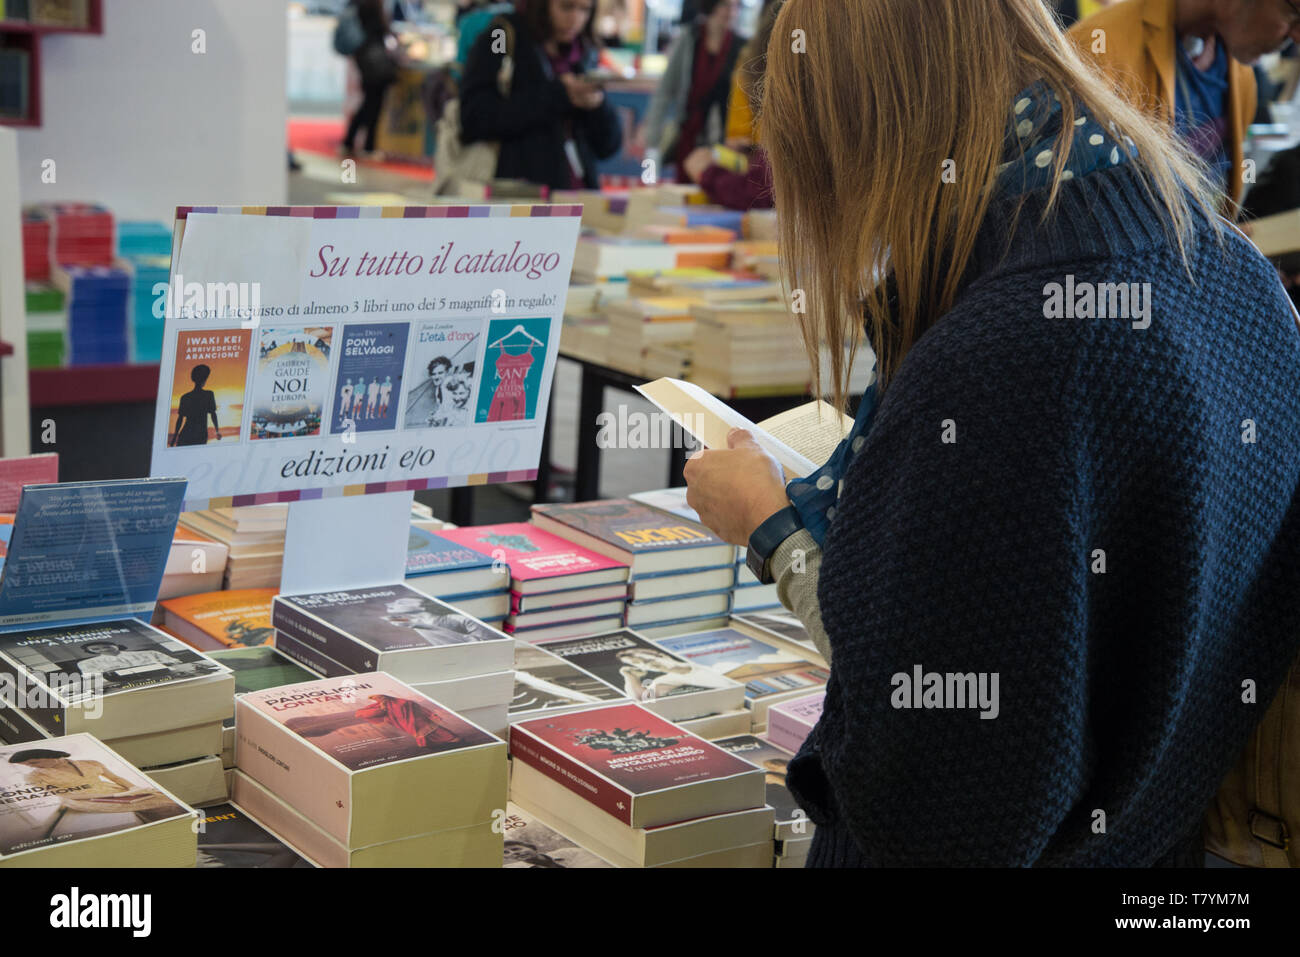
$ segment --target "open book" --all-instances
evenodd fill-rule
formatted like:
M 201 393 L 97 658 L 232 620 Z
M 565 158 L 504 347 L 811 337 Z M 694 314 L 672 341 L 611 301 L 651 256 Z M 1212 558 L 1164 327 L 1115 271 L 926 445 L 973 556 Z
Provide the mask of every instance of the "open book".
M 733 427 L 751 431 L 757 442 L 779 462 L 789 479 L 806 477 L 827 461 L 839 443 L 852 428 L 853 420 L 834 410 L 827 402 L 816 400 L 755 424 L 700 387 L 678 379 L 662 378 L 636 388 L 638 392 L 671 417 L 675 422 L 707 448 L 726 449 L 727 434 Z

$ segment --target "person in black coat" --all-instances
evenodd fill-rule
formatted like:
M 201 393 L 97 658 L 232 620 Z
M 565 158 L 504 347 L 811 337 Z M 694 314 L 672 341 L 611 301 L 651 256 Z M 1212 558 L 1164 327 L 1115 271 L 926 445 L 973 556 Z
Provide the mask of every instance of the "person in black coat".
M 361 76 L 363 101 L 352 117 L 341 147 L 345 155 L 354 152 L 356 135 L 365 129 L 365 152 L 372 155 L 375 151 L 377 127 L 379 123 L 386 89 L 396 80 L 397 63 L 387 47 L 387 40 L 392 31 L 383 0 L 356 0 L 357 15 L 367 38 L 353 55 Z
M 495 141 L 501 144 L 495 177 L 520 179 L 555 189 L 598 188 L 597 162 L 615 155 L 622 145 L 621 125 L 601 88 L 583 77 L 595 69 L 599 53 L 593 34 L 595 0 L 532 0 L 525 11 L 502 17 L 513 27 L 513 72 L 509 98 L 502 97 L 497 81 L 504 53 L 495 33 L 500 21 L 493 21 L 471 48 L 461 85 L 461 123 L 464 142 Z

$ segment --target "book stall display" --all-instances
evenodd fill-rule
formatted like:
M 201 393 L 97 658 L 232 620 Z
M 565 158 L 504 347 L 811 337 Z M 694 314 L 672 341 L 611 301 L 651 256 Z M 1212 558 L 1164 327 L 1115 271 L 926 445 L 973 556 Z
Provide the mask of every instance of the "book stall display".
M 160 365 L 151 479 L 58 483 L 57 455 L 0 462 L 5 552 L 0 587 L 0 670 L 26 692 L 0 707 L 5 792 L 49 795 L 0 805 L 0 866 L 364 867 L 800 867 L 814 830 L 784 787 L 784 775 L 830 670 L 797 621 L 745 566 L 744 553 L 701 525 L 680 488 L 645 487 L 629 497 L 534 505 L 524 521 L 454 526 L 413 499 L 414 491 L 532 479 L 538 464 L 556 358 L 594 345 L 606 316 L 624 368 L 645 375 L 641 392 L 702 445 L 720 444 L 731 425 L 749 426 L 793 473 L 830 454 L 846 422 L 815 402 L 754 425 L 719 399 L 752 387 L 726 363 L 759 362 L 766 387 L 807 390 L 799 376 L 779 378 L 791 343 L 749 334 L 783 315 L 773 256 L 770 222 L 712 210 L 687 189 L 657 186 L 602 198 L 577 194 L 546 206 L 406 207 L 397 218 L 375 208 L 181 208 L 164 265 L 198 287 L 211 276 L 259 288 L 261 319 L 216 315 L 172 288 L 154 348 Z M 158 257 L 158 238 L 90 206 L 29 209 L 23 234 L 49 287 L 29 286 L 28 297 L 66 311 L 72 363 L 98 342 L 75 335 L 84 310 L 112 306 L 114 323 L 128 323 L 130 272 L 113 273 L 120 256 Z M 663 362 L 714 335 L 707 362 Z M 357 315 L 361 302 L 389 304 L 383 322 Z M 70 797 L 58 785 L 76 773 L 94 782 Z M 290 254 L 258 257 L 246 249 L 280 247 Z M 103 349 L 131 340 L 119 330 Z

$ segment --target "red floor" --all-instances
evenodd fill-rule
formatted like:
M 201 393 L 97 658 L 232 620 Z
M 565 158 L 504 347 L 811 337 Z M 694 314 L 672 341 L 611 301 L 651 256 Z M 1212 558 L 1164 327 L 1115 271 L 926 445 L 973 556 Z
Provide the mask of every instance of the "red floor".
M 288 142 L 291 150 L 333 157 L 339 157 L 339 148 L 345 129 L 344 119 L 291 118 L 288 123 Z M 433 182 L 434 175 L 431 163 L 418 163 L 399 161 L 372 162 L 357 156 L 357 162 L 360 167 L 378 169 L 405 176 L 421 182 Z

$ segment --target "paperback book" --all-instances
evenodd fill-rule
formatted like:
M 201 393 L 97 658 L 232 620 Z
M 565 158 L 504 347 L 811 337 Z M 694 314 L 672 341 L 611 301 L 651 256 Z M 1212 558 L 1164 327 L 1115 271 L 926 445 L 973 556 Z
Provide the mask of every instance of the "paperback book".
M 514 695 L 509 708 L 510 721 L 519 720 L 542 713 L 561 713 L 603 703 L 626 700 L 626 696 L 617 688 L 543 648 L 516 640 L 514 667 Z
M 533 521 L 539 528 L 567 538 L 584 547 L 630 565 L 633 580 L 640 576 L 730 565 L 735 561 L 735 548 L 702 526 L 686 519 L 672 518 L 657 509 L 628 498 L 584 503 L 533 506 Z
M 205 651 L 232 648 L 256 647 L 273 643 L 274 631 L 271 625 L 271 605 L 277 589 L 241 589 L 211 592 L 168 599 L 160 603 L 163 614 L 162 628 L 194 647 Z
M 312 864 L 233 804 L 225 803 L 204 809 L 198 823 L 198 849 L 197 866 L 201 868 L 311 868 Z
M 330 353 L 334 331 L 332 327 L 261 328 L 258 341 L 252 392 L 252 408 L 248 438 L 255 440 L 315 436 L 321 434 L 331 364 Z
M 339 364 L 335 379 L 335 395 L 332 400 L 331 433 L 345 435 L 366 432 L 390 431 L 396 428 L 409 328 L 408 323 L 346 325 L 343 329 Z
M 505 743 L 407 685 L 382 672 L 339 679 L 326 679 L 244 694 L 237 701 L 236 767 L 350 850 L 445 829 L 465 827 L 490 820 L 494 809 L 503 808 L 506 795 Z
M 196 842 L 191 827 L 193 812 L 90 734 L 73 734 L 39 747 L 23 744 L 0 747 L 0 822 L 0 866 L 122 867 L 133 866 L 193 866 Z
M 584 802 L 631 827 L 645 827 L 764 806 L 765 788 L 759 769 L 704 740 L 686 732 L 637 704 L 602 706 L 568 714 L 541 717 L 515 723 L 511 728 L 510 746 L 514 760 L 527 765 L 581 797 Z
M 513 656 L 512 639 L 445 603 L 400 584 L 388 586 L 275 597 L 272 618 L 275 628 L 355 672 L 385 670 L 408 681 L 442 680 L 510 669 Z
M 522 595 L 545 592 L 553 592 L 627 582 L 628 566 L 596 551 L 581 547 L 558 535 L 549 533 L 527 523 L 507 523 L 495 525 L 448 529 L 439 533 L 450 541 L 463 545 L 509 567 L 512 590 Z
M 789 791 L 786 782 L 788 766 L 794 755 L 754 735 L 745 734 L 713 740 L 717 746 L 748 761 L 764 771 L 767 804 L 775 810 L 775 839 L 781 841 L 794 839 L 811 838 L 815 827 Z
M 588 637 L 547 641 L 540 644 L 541 649 L 556 655 L 618 689 L 628 698 L 671 720 L 689 719 L 744 707 L 745 689 L 733 680 L 708 667 L 694 664 L 628 629 Z
M 219 721 L 231 713 L 235 681 L 227 668 L 157 629 L 131 618 L 120 621 L 56 627 L 0 635 L 0 674 L 7 674 L 16 686 L 33 689 L 23 710 L 30 719 L 56 735 L 91 730 L 106 740 Z
M 453 541 L 440 532 L 433 532 L 411 525 L 409 530 L 406 565 L 406 577 L 420 579 L 423 591 L 432 594 L 436 588 L 437 597 L 450 597 L 509 589 L 509 568 L 477 550 Z

